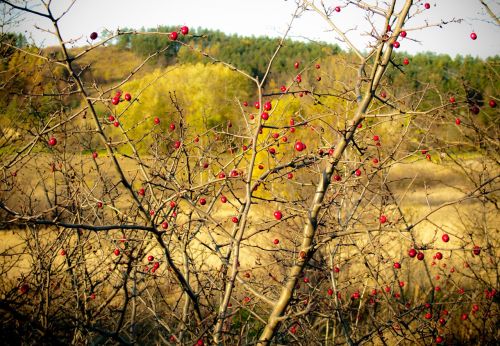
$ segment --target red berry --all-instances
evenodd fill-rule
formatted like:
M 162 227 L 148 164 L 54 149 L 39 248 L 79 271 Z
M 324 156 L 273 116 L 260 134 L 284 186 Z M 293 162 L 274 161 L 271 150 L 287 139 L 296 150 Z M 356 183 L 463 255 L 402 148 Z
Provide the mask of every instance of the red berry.
M 282 212 L 278 210 L 274 212 L 274 216 L 276 220 L 281 220 L 282 216 Z
M 400 34 L 401 37 L 404 38 L 407 36 L 407 32 L 405 31 L 401 31 Z
M 265 102 L 264 106 L 264 110 L 266 111 L 270 111 L 272 109 L 272 105 L 271 102 L 267 101 L 268 102 Z
M 476 246 L 473 247 L 473 254 L 477 256 L 480 254 L 481 250 L 481 248 L 480 247 L 476 245 Z
M 111 102 L 112 102 L 113 105 L 118 105 L 120 101 L 119 97 L 113 97 Z
M 400 43 L 397 41 L 396 40 L 393 44 L 392 43 L 393 47 L 397 49 L 398 48 L 400 47 Z
M 472 40 L 476 40 L 477 38 L 477 34 L 474 32 L 473 31 L 470 35 L 470 37 Z
M 338 6 L 336 6 L 335 9 L 336 12 L 340 12 L 341 10 L 342 9 Z
M 320 69 L 320 64 L 316 64 L 315 67 L 316 69 Z
M 400 269 L 401 268 L 401 264 L 399 262 L 395 262 L 394 264 L 394 268 L 396 269 Z
M 412 249 L 409 250 L 408 255 L 413 258 L 417 255 L 417 251 L 416 250 L 412 248 Z
M 60 252 L 60 253 L 61 256 L 65 256 L 66 254 L 66 252 L 63 248 Z
M 489 105 L 491 108 L 495 108 L 497 105 L 496 101 L 492 99 L 490 100 L 489 101 Z
M 164 221 L 161 225 L 162 228 L 164 229 L 168 229 L 168 222 L 166 221 Z
M 375 164 L 378 164 L 379 162 L 380 161 L 376 158 L 375 158 L 371 161 Z
M 225 196 L 221 196 L 220 200 L 221 200 L 222 203 L 226 203 L 227 201 L 227 197 Z
M 171 123 L 169 126 L 170 130 L 173 131 L 174 131 L 176 127 L 174 123 Z
M 145 189 L 144 188 L 140 188 L 138 192 L 138 193 L 140 196 L 144 196 L 145 194 Z
M 427 312 L 424 317 L 427 319 L 431 319 L 432 318 L 432 314 L 429 312 Z
M 176 202 L 175 201 L 171 201 L 170 204 L 170 208 L 172 209 L 176 207 Z
M 151 262 L 154 260 L 154 256 L 150 255 L 147 257 L 147 259 L 150 263 Z
M 468 319 L 468 314 L 467 313 L 463 313 L 461 316 L 461 320 L 465 321 L 466 320 Z
M 441 252 L 437 252 L 435 256 L 436 258 L 436 259 L 440 260 L 444 257 L 443 256 Z
M 302 81 L 301 75 L 299 74 L 298 74 L 295 79 L 297 83 L 301 83 Z
M 254 106 L 257 110 L 258 109 L 260 108 L 260 104 L 257 100 L 254 104 Z
M 381 215 L 379 219 L 380 223 L 383 224 L 387 222 L 387 217 L 385 215 Z
M 380 139 L 378 135 L 374 135 L 373 138 L 374 141 L 379 141 L 379 139 Z
M 131 94 L 129 93 L 125 93 L 124 98 L 126 101 L 130 101 L 131 99 Z
M 90 39 L 93 40 L 97 39 L 98 35 L 97 32 L 92 32 L 90 35 Z
M 299 68 L 300 64 L 299 62 L 295 62 L 294 64 L 294 68 L 297 69 Z
M 456 101 L 455 97 L 451 96 L 449 99 L 450 103 L 455 103 Z
M 199 202 L 201 206 L 202 205 L 205 205 L 206 203 L 206 199 L 204 198 L 200 198 Z
M 359 177 L 360 175 L 361 177 L 361 173 L 362 173 L 360 169 L 356 169 L 355 171 L 355 175 Z
M 409 59 L 408 58 L 404 58 L 403 63 L 404 65 L 408 65 L 409 63 Z
M 112 115 L 109 115 L 108 119 L 111 123 L 112 122 L 115 120 L 115 117 Z
M 455 120 L 455 124 L 458 125 L 462 124 L 461 123 L 461 122 L 460 118 L 456 118 Z
M 246 102 L 243 102 L 243 106 L 246 107 L 248 106 L 248 102 L 244 101 Z
M 430 8 L 430 4 L 429 3 L 425 3 L 424 5 L 425 9 L 429 9 Z
M 449 235 L 445 234 L 443 234 L 442 237 L 442 241 L 444 242 L 448 242 L 450 239 Z
M 239 221 L 237 217 L 233 217 L 232 216 L 231 221 L 236 224 L 237 222 L 238 224 L 238 220 Z
M 95 160 L 98 156 L 98 153 L 97 152 L 93 152 L 92 155 L 92 156 Z
M 224 172 L 220 172 L 218 175 L 219 180 L 220 179 L 224 179 L 226 176 Z
M 288 173 L 287 176 L 288 179 L 292 179 L 293 177 L 293 173 Z
M 115 255 L 118 256 L 120 255 L 120 250 L 119 249 L 115 249 L 114 252 Z
M 189 32 L 189 28 L 186 26 L 182 26 L 180 29 L 180 30 L 183 35 L 187 35 Z
M 424 253 L 420 252 L 418 252 L 417 257 L 418 260 L 422 261 L 424 258 Z
M 300 152 L 304 150 L 305 146 L 301 141 L 297 141 L 295 144 L 295 150 L 299 151 Z
M 19 291 L 22 294 L 24 294 L 28 292 L 30 287 L 29 286 L 27 283 L 25 283 L 20 286 Z
M 334 295 L 333 294 L 333 289 L 329 288 L 327 291 L 327 294 L 330 296 Z
M 272 147 L 268 149 L 268 152 L 272 155 L 274 155 L 276 152 L 275 148 Z
M 51 146 L 55 146 L 57 143 L 57 139 L 55 137 L 51 137 L 48 141 L 48 144 Z
M 386 92 L 384 91 L 383 90 L 380 94 L 381 98 L 386 98 L 387 96 Z
M 160 122 L 160 119 L 157 117 L 154 118 L 154 122 L 157 126 Z
M 269 118 L 269 114 L 267 112 L 263 112 L 261 115 L 261 118 L 264 120 L 268 120 Z
M 178 36 L 178 33 L 174 31 L 175 32 L 171 32 L 169 35 L 170 40 L 174 41 L 177 40 Z
M 278 245 L 280 241 L 278 240 L 280 239 L 274 239 L 273 243 L 276 245 Z
M 435 341 L 436 341 L 437 344 L 439 344 L 443 342 L 444 340 L 445 339 L 441 336 L 438 336 Z
M 120 125 L 118 121 L 115 121 L 113 124 L 114 127 L 119 127 L 119 125 Z

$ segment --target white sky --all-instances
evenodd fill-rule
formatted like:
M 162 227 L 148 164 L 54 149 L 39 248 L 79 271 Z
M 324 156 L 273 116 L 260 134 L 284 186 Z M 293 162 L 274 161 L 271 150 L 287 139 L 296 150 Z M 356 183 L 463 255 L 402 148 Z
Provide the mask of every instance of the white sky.
M 84 44 L 92 30 L 99 33 L 104 29 L 115 30 L 122 27 L 147 28 L 163 25 L 186 25 L 193 28 L 200 27 L 248 36 L 252 35 L 280 36 L 285 30 L 295 8 L 295 0 L 116 0 L 79 0 L 59 23 L 65 40 L 78 39 L 77 44 Z M 430 0 L 431 9 L 424 10 L 422 1 L 414 1 L 423 12 L 409 22 L 407 28 L 420 27 L 426 23 L 433 24 L 454 19 L 464 19 L 462 23 L 445 25 L 442 29 L 434 27 L 416 31 L 409 31 L 408 37 L 419 41 L 405 40 L 401 41 L 401 51 L 412 53 L 427 51 L 448 54 L 453 57 L 457 54 L 485 57 L 500 54 L 500 26 L 495 25 L 482 6 L 479 0 Z M 363 34 L 369 29 L 363 12 L 351 5 L 334 14 L 334 21 L 342 30 L 355 29 L 348 32 L 348 36 L 360 50 L 365 50 L 367 36 Z M 311 12 L 303 15 L 295 23 L 291 33 L 292 38 L 319 40 L 342 44 L 321 18 Z M 28 16 L 15 30 L 30 33 L 36 41 L 45 45 L 50 45 L 56 42 L 50 35 L 34 28 L 35 24 L 43 28 L 51 29 L 48 21 Z M 71 2 L 68 0 L 52 0 L 53 13 L 60 13 Z M 500 0 L 485 0 L 496 14 L 500 17 Z M 329 6 L 345 6 L 346 0 L 323 0 Z M 468 37 L 473 30 L 477 33 L 478 38 L 475 42 Z M 387 6 L 387 2 L 379 0 L 379 7 Z M 30 0 L 31 3 L 39 3 L 39 0 Z M 375 0 L 364 0 L 369 3 L 375 3 Z

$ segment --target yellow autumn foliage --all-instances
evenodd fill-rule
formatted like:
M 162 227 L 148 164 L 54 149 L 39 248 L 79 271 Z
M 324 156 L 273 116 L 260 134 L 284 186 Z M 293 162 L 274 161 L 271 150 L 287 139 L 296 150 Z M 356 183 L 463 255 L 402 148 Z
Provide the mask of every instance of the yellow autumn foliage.
M 216 126 L 225 124 L 229 121 L 235 121 L 241 117 L 239 102 L 248 98 L 251 91 L 251 83 L 243 76 L 221 65 L 207 65 L 199 63 L 192 65 L 177 65 L 153 72 L 143 77 L 127 83 L 122 87 L 123 93 L 131 93 L 134 103 L 122 102 L 117 108 L 117 114 L 120 114 L 120 122 L 133 140 L 142 140 L 138 145 L 140 149 L 144 149 L 151 144 L 152 138 L 146 135 L 154 129 L 169 133 L 169 124 L 174 123 L 178 132 L 181 120 L 187 128 L 187 136 L 202 133 Z M 160 118 L 160 125 L 154 125 L 154 117 Z M 180 112 L 175 108 L 175 102 L 179 106 Z

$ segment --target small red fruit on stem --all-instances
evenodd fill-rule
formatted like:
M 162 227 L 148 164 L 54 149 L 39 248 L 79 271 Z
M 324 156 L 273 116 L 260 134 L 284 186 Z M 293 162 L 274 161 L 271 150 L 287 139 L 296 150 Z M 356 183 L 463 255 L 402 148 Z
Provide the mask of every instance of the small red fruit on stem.
M 177 40 L 178 36 L 178 33 L 174 31 L 175 32 L 171 32 L 169 35 L 170 40 L 174 41 Z
M 278 210 L 277 209 L 274 213 L 274 216 L 276 220 L 281 220 L 282 218 L 282 212 Z

